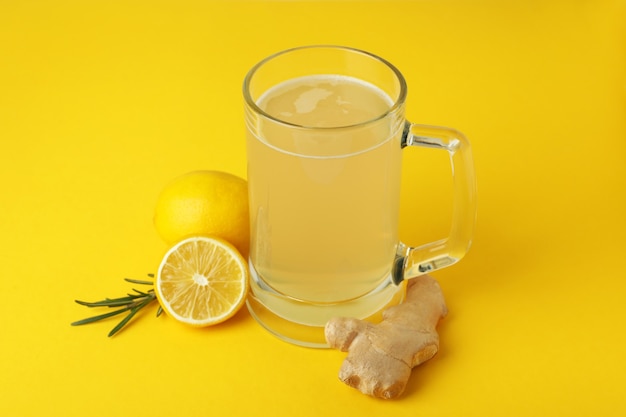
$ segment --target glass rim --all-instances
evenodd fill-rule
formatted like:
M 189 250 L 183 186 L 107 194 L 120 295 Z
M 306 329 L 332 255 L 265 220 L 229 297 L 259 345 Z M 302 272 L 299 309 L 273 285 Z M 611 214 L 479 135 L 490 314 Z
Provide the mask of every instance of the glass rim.
M 329 130 L 344 129 L 360 127 L 382 120 L 394 113 L 403 106 L 407 95 L 407 85 L 404 77 L 397 67 L 385 59 L 375 54 L 356 48 L 338 45 L 322 44 L 301 46 L 282 50 L 268 56 L 257 63 L 248 71 L 244 79 L 243 86 L 243 94 L 245 103 L 256 113 L 276 123 L 294 128 L 308 129 L 313 130 Z M 354 124 L 335 126 L 311 126 L 294 123 L 283 120 L 266 112 L 258 106 L 251 96 L 250 91 L 251 81 L 258 70 L 264 65 L 277 57 L 306 49 L 330 49 L 341 50 L 352 53 L 363 55 L 373 59 L 383 64 L 387 67 L 394 73 L 400 85 L 400 90 L 398 95 L 391 106 L 384 112 L 377 116 L 362 122 Z

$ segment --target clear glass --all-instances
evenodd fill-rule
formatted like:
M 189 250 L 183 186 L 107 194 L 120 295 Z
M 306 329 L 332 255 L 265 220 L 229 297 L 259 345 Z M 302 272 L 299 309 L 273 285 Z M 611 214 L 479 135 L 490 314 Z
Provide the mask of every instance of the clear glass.
M 346 316 L 377 321 L 384 308 L 401 302 L 404 296 L 404 280 L 457 262 L 469 248 L 475 216 L 475 186 L 469 142 L 458 132 L 450 129 L 410 124 L 404 118 L 406 83 L 400 72 L 387 61 L 364 51 L 337 46 L 310 46 L 283 51 L 264 60 L 251 69 L 244 81 L 245 117 L 247 132 L 248 171 L 251 235 L 249 263 L 252 278 L 248 307 L 253 316 L 267 329 L 284 340 L 310 347 L 326 347 L 323 329 L 329 318 Z M 455 199 L 452 229 L 448 238 L 415 248 L 409 247 L 398 241 L 398 224 L 402 149 L 408 146 L 425 146 L 449 151 L 453 170 Z

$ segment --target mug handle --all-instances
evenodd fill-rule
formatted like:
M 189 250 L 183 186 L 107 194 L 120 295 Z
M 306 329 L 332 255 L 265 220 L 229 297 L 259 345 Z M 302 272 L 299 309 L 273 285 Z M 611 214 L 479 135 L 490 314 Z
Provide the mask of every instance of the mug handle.
M 392 272 L 392 279 L 395 284 L 399 284 L 405 279 L 411 278 L 452 265 L 460 260 L 467 252 L 471 245 L 476 215 L 476 185 L 472 154 L 470 144 L 463 134 L 451 128 L 414 124 L 406 121 L 401 144 L 403 149 L 409 146 L 415 146 L 445 150 L 449 153 L 451 167 L 453 179 L 453 208 L 451 229 L 448 237 L 416 247 L 409 247 L 400 241 Z

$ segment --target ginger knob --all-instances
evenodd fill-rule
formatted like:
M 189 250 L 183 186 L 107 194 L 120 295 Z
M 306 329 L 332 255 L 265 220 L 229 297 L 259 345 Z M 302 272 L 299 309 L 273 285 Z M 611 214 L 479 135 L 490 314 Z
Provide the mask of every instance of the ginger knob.
M 339 377 L 346 384 L 359 390 L 365 394 L 384 399 L 397 398 L 403 393 L 410 376 L 412 368 L 432 358 L 439 350 L 439 338 L 436 328 L 438 323 L 447 313 L 444 297 L 438 282 L 427 274 L 412 279 L 408 282 L 406 300 L 402 303 L 383 311 L 383 320 L 377 324 L 351 318 L 332 318 L 325 327 L 326 340 L 330 347 L 349 353 L 340 368 Z

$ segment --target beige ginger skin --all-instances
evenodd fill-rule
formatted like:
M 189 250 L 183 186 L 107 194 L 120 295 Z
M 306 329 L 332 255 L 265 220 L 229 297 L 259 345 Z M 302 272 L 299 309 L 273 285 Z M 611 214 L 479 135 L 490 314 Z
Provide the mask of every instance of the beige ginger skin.
M 339 377 L 342 381 L 368 395 L 384 399 L 397 398 L 403 393 L 410 376 L 412 368 L 432 358 L 439 350 L 439 338 L 436 327 L 440 319 L 448 313 L 441 288 L 435 279 L 426 274 L 409 280 L 407 287 L 407 294 L 404 302 L 383 312 L 383 320 L 377 324 L 351 318 L 333 318 L 326 324 L 325 333 L 328 346 L 349 353 L 340 368 Z

